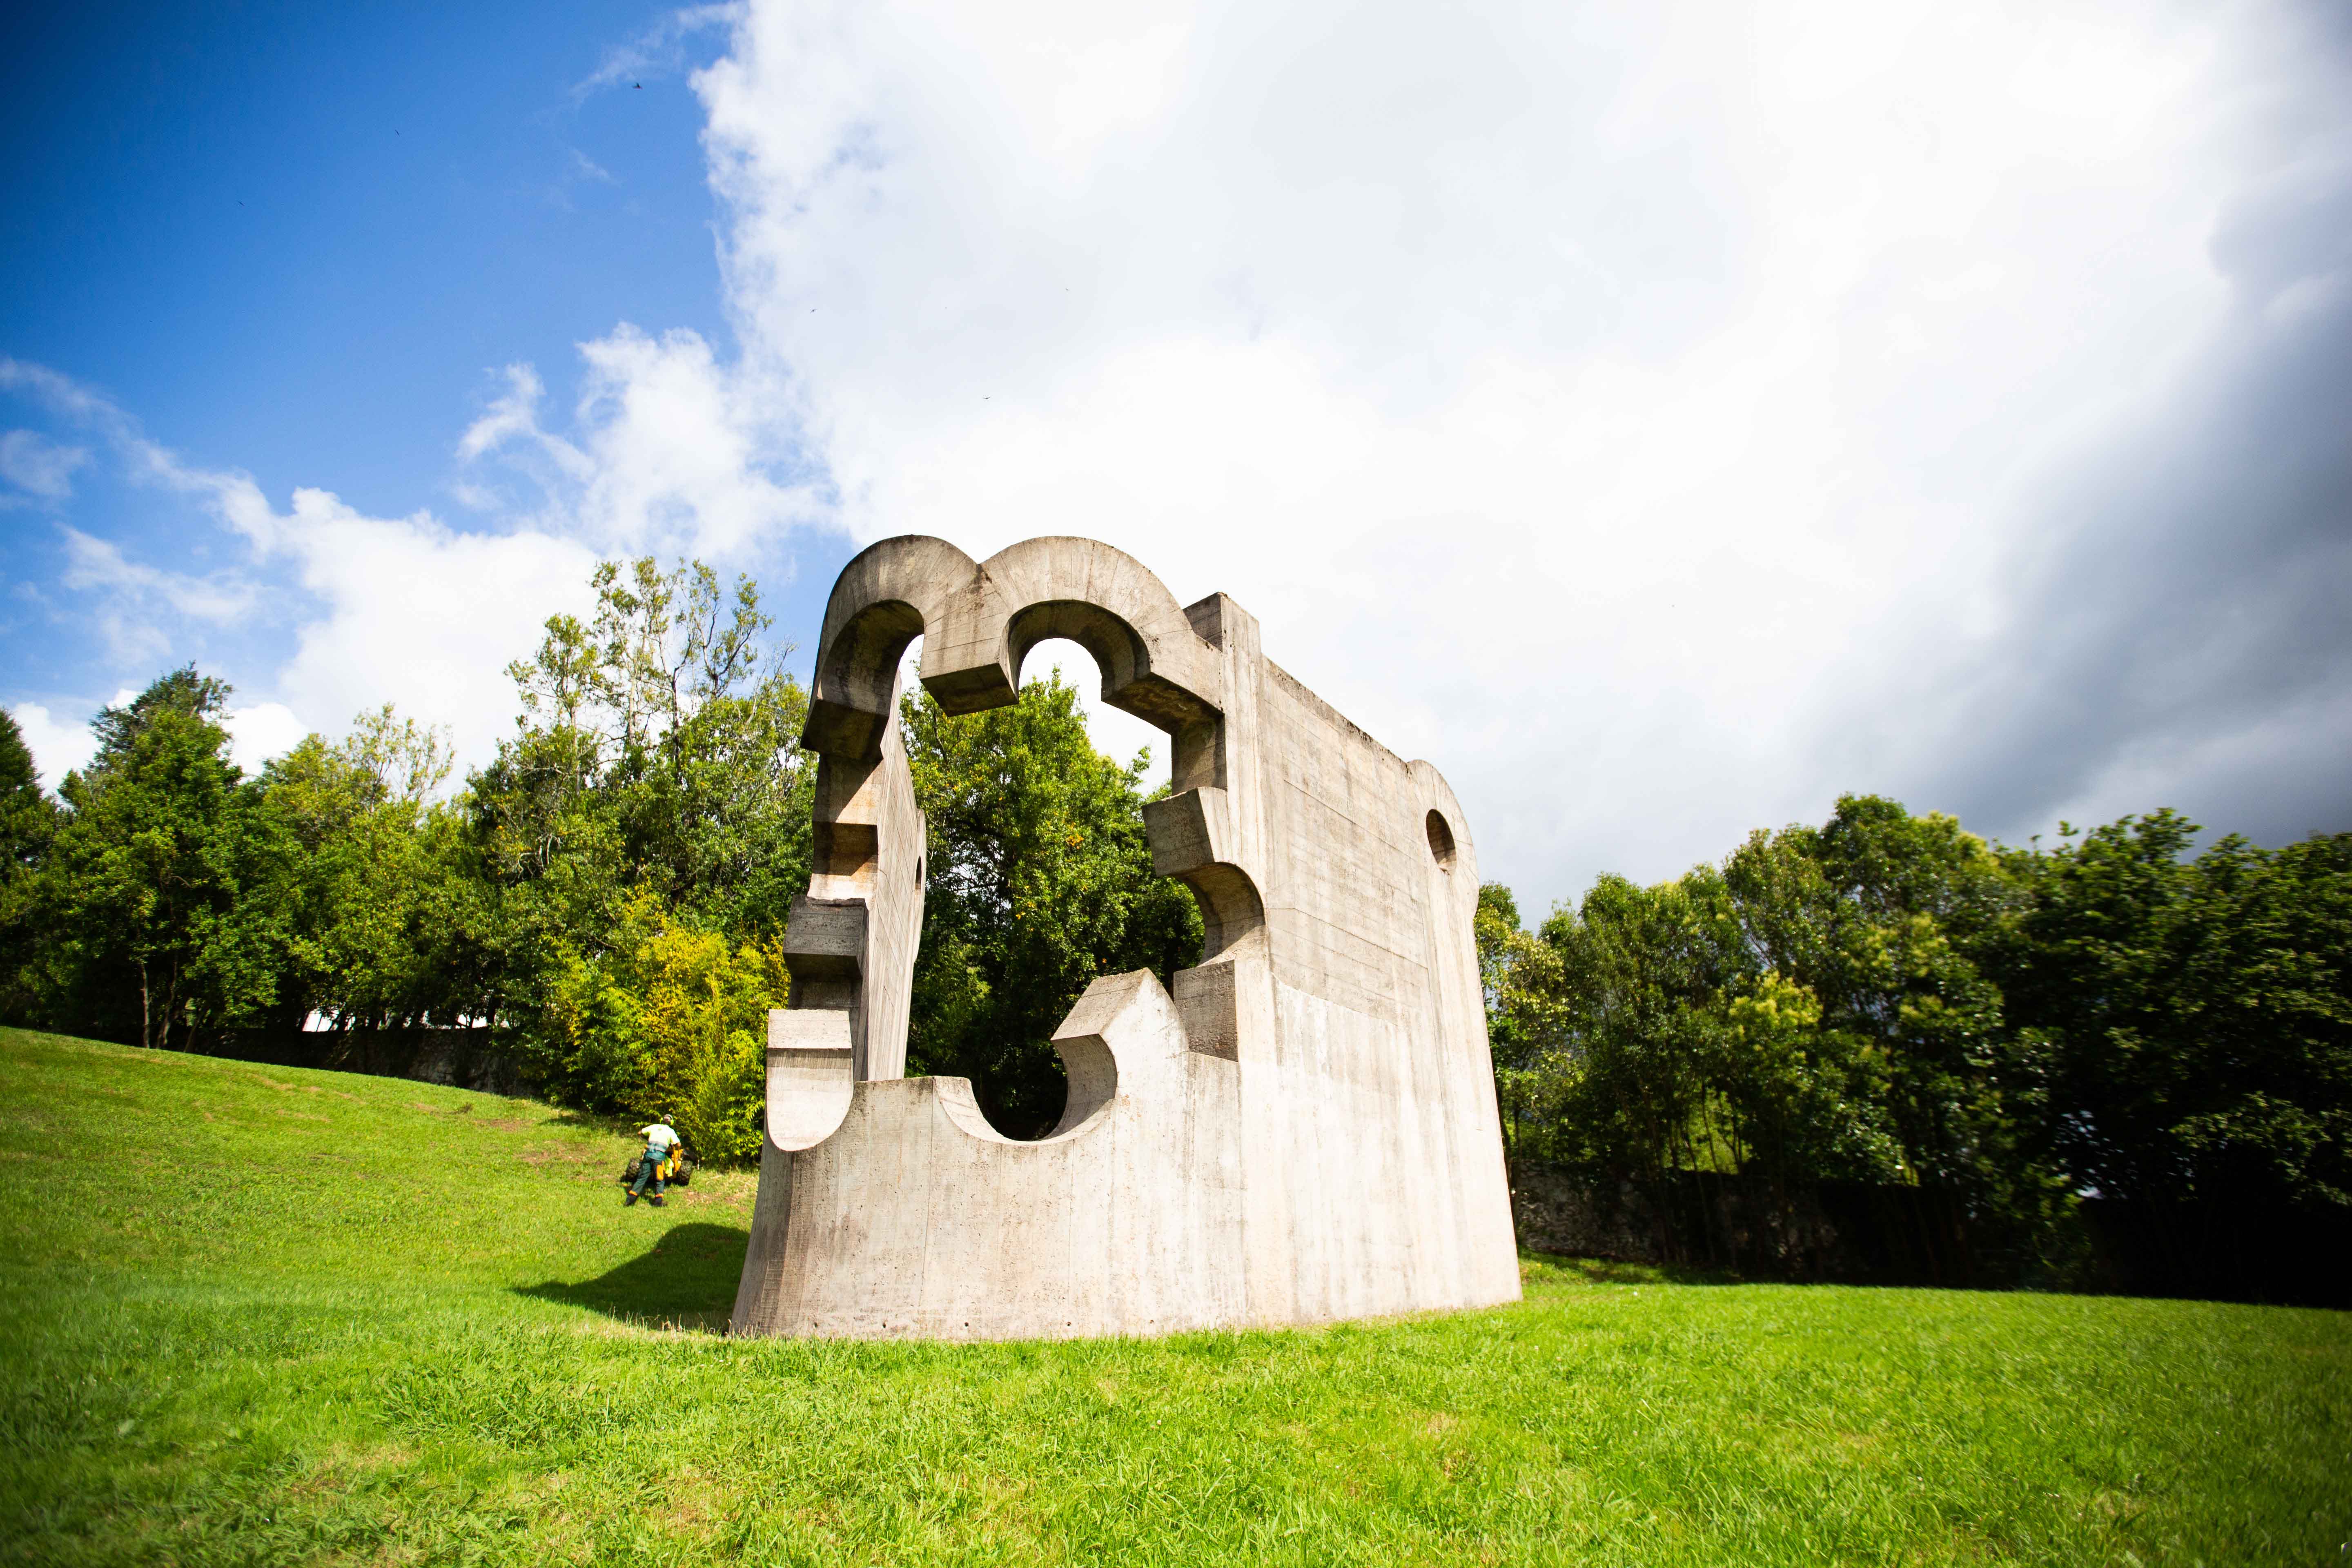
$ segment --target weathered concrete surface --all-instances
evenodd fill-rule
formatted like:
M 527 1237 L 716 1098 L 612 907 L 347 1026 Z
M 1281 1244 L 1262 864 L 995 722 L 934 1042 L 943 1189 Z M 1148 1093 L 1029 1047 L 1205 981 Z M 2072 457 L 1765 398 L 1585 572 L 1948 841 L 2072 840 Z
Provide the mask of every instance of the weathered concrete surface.
M 927 826 L 914 801 L 902 738 L 894 723 L 884 727 L 873 759 L 820 752 L 814 814 L 811 889 L 792 907 L 784 946 L 793 983 L 789 1003 L 792 1009 L 830 1009 L 846 1012 L 856 1081 L 897 1079 L 904 1070 L 914 964 L 920 934 Z M 895 677 L 885 688 L 886 704 L 895 711 L 898 691 Z
M 845 568 L 827 608 L 805 744 L 821 754 L 818 873 L 788 938 L 795 1010 L 840 1015 L 772 1030 L 770 1139 L 735 1324 L 737 1332 L 983 1338 L 1157 1332 L 1212 1325 L 1292 1323 L 1516 1300 L 1516 1258 L 1472 933 L 1478 873 L 1460 805 L 1433 766 L 1397 759 L 1263 656 L 1256 621 L 1221 594 L 1182 608 L 1139 563 L 1091 540 L 1031 539 L 980 564 L 937 539 L 877 543 Z M 964 713 L 1012 701 L 1028 649 L 1050 636 L 1080 641 L 1102 667 L 1104 698 L 1171 732 L 1174 794 L 1146 809 L 1156 867 L 1192 888 L 1208 928 L 1202 963 L 1175 975 L 1172 996 L 1146 973 L 1097 981 L 1055 1037 L 1071 1079 L 1070 1111 L 1045 1141 L 1013 1143 L 989 1128 L 961 1079 L 901 1080 L 908 985 L 919 919 L 921 834 L 893 722 L 898 661 L 921 633 L 921 679 L 945 709 Z
M 738 1329 L 792 1334 L 991 1339 L 1163 1332 L 1239 1322 L 1244 1316 L 1237 1064 L 1190 1051 L 1172 1004 L 1154 976 L 1144 972 L 1097 981 L 1055 1039 L 1073 1069 L 1070 1108 L 1055 1132 L 1034 1143 L 1007 1141 L 984 1121 L 965 1079 L 929 1078 L 859 1084 L 836 1132 L 803 1152 L 772 1151 L 763 1163 L 759 1215 L 737 1309 Z

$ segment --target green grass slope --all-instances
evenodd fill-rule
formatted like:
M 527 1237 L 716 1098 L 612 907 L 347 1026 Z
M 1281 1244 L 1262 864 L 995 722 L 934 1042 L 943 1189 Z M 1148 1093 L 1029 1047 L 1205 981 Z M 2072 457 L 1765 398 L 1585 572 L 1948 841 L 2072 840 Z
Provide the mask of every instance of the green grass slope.
M 1 1563 L 2337 1563 L 2352 1530 L 2352 1318 L 2327 1312 L 2111 1299 L 1664 1283 L 1652 1277 L 1529 1261 L 1528 1301 L 1513 1309 L 1314 1331 L 1098 1343 L 952 1346 L 730 1342 L 715 1331 L 731 1300 L 752 1191 L 745 1174 L 702 1177 L 666 1210 L 622 1209 L 614 1180 L 629 1142 L 539 1105 L 364 1077 L 278 1069 L 0 1030 L 0 1300 Z

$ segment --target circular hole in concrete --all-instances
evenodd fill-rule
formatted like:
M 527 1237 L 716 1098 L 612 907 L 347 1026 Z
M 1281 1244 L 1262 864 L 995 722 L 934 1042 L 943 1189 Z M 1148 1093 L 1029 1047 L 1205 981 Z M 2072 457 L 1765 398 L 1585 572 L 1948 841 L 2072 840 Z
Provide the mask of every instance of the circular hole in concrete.
M 1456 857 L 1455 842 L 1449 826 L 1441 812 L 1433 808 L 1427 814 L 1425 821 L 1426 833 L 1432 855 L 1440 868 L 1450 873 L 1454 867 Z

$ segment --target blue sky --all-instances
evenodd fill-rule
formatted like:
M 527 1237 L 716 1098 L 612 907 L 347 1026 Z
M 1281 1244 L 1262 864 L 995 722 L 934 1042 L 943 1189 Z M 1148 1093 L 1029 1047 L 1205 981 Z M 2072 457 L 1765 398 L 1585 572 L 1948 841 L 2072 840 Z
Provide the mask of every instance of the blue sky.
M 651 20 L 644 6 L 518 7 L 494 19 L 477 10 L 460 26 L 419 26 L 420 13 L 367 6 L 51 7 L 10 55 L 5 133 L 11 285 L 0 318 L 12 351 L 106 387 L 187 451 L 230 452 L 271 489 L 326 469 L 354 505 L 388 511 L 417 505 L 448 457 L 446 426 L 494 367 L 518 358 L 562 363 L 573 342 L 632 315 L 715 330 L 719 318 L 694 106 L 675 71 L 639 92 L 573 92 L 611 42 Z
M 499 526 L 453 497 L 456 440 L 517 362 L 545 365 L 559 392 L 573 380 L 577 343 L 635 319 L 725 339 L 713 250 L 714 209 L 697 142 L 701 119 L 684 71 L 723 42 L 723 33 L 667 28 L 662 8 L 605 5 L 453 10 L 436 18 L 407 8 L 280 5 L 50 9 L 9 54 L 0 140 L 7 191 L 0 353 L 59 373 L 110 401 L 188 463 L 243 470 L 280 504 L 297 485 L 324 485 L 360 511 L 394 518 L 427 509 L 462 526 Z M 113 543 L 132 560 L 194 576 L 239 567 L 239 550 L 191 499 L 126 479 L 78 424 L 20 395 L 5 420 L 92 455 L 74 467 L 70 499 L 0 511 L 0 563 L 12 589 L 0 627 L 9 702 L 36 702 L 65 720 L 187 658 L 226 673 L 253 700 L 271 696 L 309 605 L 283 572 L 262 571 L 250 614 L 166 618 L 159 638 L 111 639 L 92 624 L 92 595 L 63 585 L 72 564 L 60 524 Z M 731 563 L 767 580 L 781 620 L 808 624 L 851 543 L 840 536 L 773 540 Z M 598 70 L 640 57 L 626 80 L 597 80 Z M 816 544 L 814 574 L 793 576 L 796 556 Z M 333 731 L 349 714 L 300 715 Z
M 1877 790 L 2008 839 L 2167 805 L 2271 843 L 2352 822 L 2352 22 L 2317 1 L 1760 4 L 1730 26 L 1703 0 L 990 5 L 750 0 L 714 7 L 51 8 L 8 55 L 0 102 L 0 693 L 52 775 L 77 760 L 95 706 L 188 658 L 236 682 L 247 758 L 390 700 L 486 759 L 513 712 L 500 668 L 604 556 L 694 554 L 761 580 L 784 634 L 806 646 L 838 565 L 871 538 L 930 531 L 981 555 L 1034 532 L 1087 533 L 1136 553 L 1184 601 L 1223 589 L 1259 616 L 1268 653 L 1401 753 L 1435 762 L 1465 801 L 1480 866 L 1538 910 L 1612 869 L 1652 880 L 1724 852 L 1748 828 L 1822 817 L 1842 790 Z M 1124 753 L 1149 735 L 1107 713 L 1100 743 Z

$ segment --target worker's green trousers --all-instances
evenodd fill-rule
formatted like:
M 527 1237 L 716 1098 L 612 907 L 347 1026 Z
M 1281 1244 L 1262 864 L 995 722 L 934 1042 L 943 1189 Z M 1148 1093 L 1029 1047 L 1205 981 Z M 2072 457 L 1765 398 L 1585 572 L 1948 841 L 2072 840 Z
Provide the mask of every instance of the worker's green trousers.
M 640 1195 L 660 1196 L 664 1191 L 665 1184 L 659 1173 L 664 1159 L 648 1149 L 644 1157 L 640 1173 L 631 1191 Z

